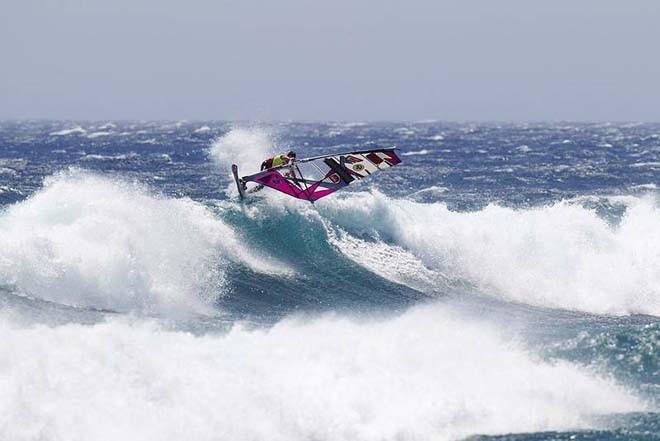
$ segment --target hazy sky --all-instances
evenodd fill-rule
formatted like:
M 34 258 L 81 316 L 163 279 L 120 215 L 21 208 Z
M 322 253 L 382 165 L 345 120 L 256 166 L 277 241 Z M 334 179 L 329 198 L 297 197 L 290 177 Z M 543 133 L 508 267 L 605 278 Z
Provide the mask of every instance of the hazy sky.
M 502 0 L 311 1 L 295 0 L 252 1 L 248 0 L 1 0 L 0 5 L 0 118 L 113 119 L 406 120 L 613 120 L 660 121 L 660 1 L 654 0 Z

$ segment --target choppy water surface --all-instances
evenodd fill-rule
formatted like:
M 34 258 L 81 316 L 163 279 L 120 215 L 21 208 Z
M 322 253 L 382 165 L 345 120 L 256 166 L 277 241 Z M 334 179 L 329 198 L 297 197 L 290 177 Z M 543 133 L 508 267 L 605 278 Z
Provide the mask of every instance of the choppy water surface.
M 309 123 L 117 122 L 0 122 L 0 393 L 0 438 L 17 440 L 174 439 L 217 440 L 397 440 L 460 439 L 531 440 L 660 439 L 660 141 L 660 124 Z M 235 161 L 246 174 L 255 171 L 266 156 L 294 148 L 300 156 L 399 145 L 404 163 L 312 205 L 266 190 L 245 203 L 238 202 L 228 166 Z

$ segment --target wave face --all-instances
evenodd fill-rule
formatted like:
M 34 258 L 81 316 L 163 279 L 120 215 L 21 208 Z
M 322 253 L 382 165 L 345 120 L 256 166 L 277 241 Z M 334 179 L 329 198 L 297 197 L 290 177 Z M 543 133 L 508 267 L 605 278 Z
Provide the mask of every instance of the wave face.
M 0 438 L 24 440 L 87 439 L 274 439 L 299 440 L 494 439 L 539 440 L 551 432 L 559 439 L 652 439 L 660 430 L 660 253 L 658 169 L 649 165 L 660 161 L 660 125 L 591 124 L 299 123 L 242 126 L 217 122 L 31 122 L 0 122 L 0 339 L 5 345 L 0 358 Z M 244 173 L 256 171 L 264 158 L 293 148 L 302 156 L 392 145 L 402 147 L 403 164 L 310 205 L 267 189 L 240 203 L 228 167 L 236 162 Z

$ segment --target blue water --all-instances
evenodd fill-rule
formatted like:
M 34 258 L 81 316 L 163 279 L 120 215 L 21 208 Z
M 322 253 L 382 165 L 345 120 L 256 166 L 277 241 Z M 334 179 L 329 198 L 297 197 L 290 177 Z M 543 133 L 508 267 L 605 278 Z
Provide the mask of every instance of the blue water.
M 1 121 L 0 126 L 0 342 L 0 439 L 280 439 L 284 440 L 503 439 L 528 440 L 660 439 L 660 124 L 606 123 L 302 123 Z M 311 205 L 266 189 L 244 203 L 238 202 L 228 166 L 236 162 L 244 174 L 256 171 L 265 156 L 294 148 L 300 156 L 398 145 L 404 163 Z

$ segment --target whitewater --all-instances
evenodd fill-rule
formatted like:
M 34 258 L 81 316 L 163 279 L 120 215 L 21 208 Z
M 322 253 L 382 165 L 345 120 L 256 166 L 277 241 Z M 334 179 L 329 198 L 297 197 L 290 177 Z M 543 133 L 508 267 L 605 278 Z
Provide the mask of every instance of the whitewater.
M 413 123 L 300 123 L 12 121 L 0 125 L 0 439 L 23 440 L 425 440 L 660 439 L 660 199 L 659 195 L 660 124 L 497 124 L 423 122 Z M 229 167 L 234 162 L 248 174 L 270 155 L 295 148 L 299 156 L 392 146 L 401 148 L 403 163 L 311 205 L 266 189 L 244 203 L 239 202 Z

